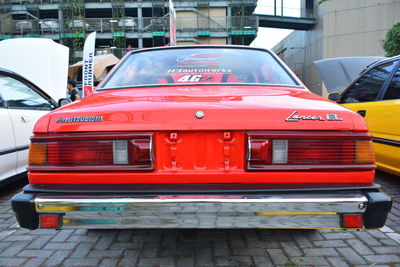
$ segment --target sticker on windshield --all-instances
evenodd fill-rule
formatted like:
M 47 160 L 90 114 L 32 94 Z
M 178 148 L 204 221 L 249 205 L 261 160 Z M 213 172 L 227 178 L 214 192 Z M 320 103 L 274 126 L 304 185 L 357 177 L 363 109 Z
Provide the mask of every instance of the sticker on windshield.
M 174 68 L 176 69 L 171 69 L 167 70 L 168 75 L 169 74 L 174 73 L 229 73 L 227 74 L 232 73 L 232 70 L 228 69 L 209 68 L 194 68 L 196 69 L 189 68 L 185 69 L 187 68 L 182 69 L 180 68 Z
M 185 75 L 178 79 L 177 81 L 180 82 L 204 82 L 211 81 L 215 78 L 213 76 L 209 75 L 195 74 L 197 75 Z
M 183 62 L 178 64 L 177 68 L 218 68 L 220 67 L 218 63 L 214 62 Z
M 163 77 L 159 80 L 159 83 L 208 83 L 206 82 L 212 83 L 216 83 L 237 82 L 241 82 L 234 75 L 225 73 L 225 74 L 221 73 L 209 74 L 197 74 L 193 73 L 191 74 L 187 74 L 173 73 L 175 74 L 170 74 Z
M 218 54 L 204 53 L 201 53 L 197 54 L 185 55 L 177 58 L 177 62 L 192 61 L 214 61 L 218 60 Z

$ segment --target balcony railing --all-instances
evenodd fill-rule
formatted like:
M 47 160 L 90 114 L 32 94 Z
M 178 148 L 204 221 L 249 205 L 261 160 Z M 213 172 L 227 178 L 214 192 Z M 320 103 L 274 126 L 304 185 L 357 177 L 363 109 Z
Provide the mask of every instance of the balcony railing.
M 72 3 L 72 1 L 70 0 L 0 0 L 0 5 L 5 4 L 9 4 L 16 5 L 20 4 L 21 5 L 43 4 L 61 4 L 66 3 L 64 4 Z M 121 0 L 85 0 L 85 4 L 87 2 L 99 3 L 104 2 L 104 3 L 121 2 Z M 126 0 L 123 2 L 141 2 L 144 0 Z
M 24 5 L 41 4 L 56 4 L 60 3 L 61 0 L 0 0 L 0 5 L 4 5 L 6 4 L 11 5 L 9 4 L 15 5 L 19 5 L 17 4 Z
M 0 4 L 56 4 L 61 3 L 59 4 L 65 3 L 67 4 L 72 2 L 72 0 L 0 0 Z M 121 0 L 84 0 L 85 3 L 109 3 L 116 2 L 121 3 Z M 255 4 L 257 0 L 231 0 L 233 4 L 241 5 L 246 4 Z M 143 2 L 147 0 L 145 0 L 125 0 L 122 2 Z M 169 3 L 163 0 L 159 0 L 158 3 L 163 4 L 167 6 L 168 4 Z M 176 3 L 189 1 L 187 0 L 174 0 Z M 205 4 L 207 4 L 213 0 L 204 0 Z M 198 3 L 202 1 L 198 0 Z
M 11 20 L 3 19 L 0 23 L 0 34 L 59 34 L 60 30 L 59 20 L 55 19 L 35 20 Z
M 120 19 L 108 18 L 93 18 L 66 20 L 61 24 L 60 20 L 56 19 L 24 20 L 1 19 L 0 24 L 0 34 L 4 35 L 9 34 L 55 34 L 64 33 L 87 32 L 96 31 L 100 33 L 121 32 L 129 33 L 130 32 L 146 32 L 169 31 L 169 18 L 153 18 L 145 17 L 140 19 L 133 17 L 125 17 Z M 223 31 L 241 29 L 256 29 L 258 21 L 255 17 L 249 16 L 228 17 L 225 16 L 221 17 L 178 17 L 176 21 L 176 27 L 178 31 Z
M 96 47 L 95 52 L 96 57 L 97 55 L 114 54 L 116 57 L 121 58 L 127 53 L 134 50 L 136 50 L 139 48 L 134 48 L 134 47 L 127 49 L 129 48 L 122 48 L 109 47 L 105 48 L 97 48 Z M 83 56 L 83 52 L 82 50 L 78 50 L 72 51 L 71 49 L 70 53 L 70 57 L 72 57 L 78 60 L 81 60 Z

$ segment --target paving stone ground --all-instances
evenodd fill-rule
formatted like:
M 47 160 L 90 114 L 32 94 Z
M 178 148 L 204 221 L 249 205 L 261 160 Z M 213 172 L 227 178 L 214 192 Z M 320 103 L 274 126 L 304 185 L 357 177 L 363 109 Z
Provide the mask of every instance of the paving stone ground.
M 385 191 L 393 197 L 394 204 L 385 227 L 378 230 L 363 231 L 347 230 L 256 230 L 252 229 L 240 230 L 62 230 L 58 231 L 43 229 L 31 231 L 19 228 L 10 206 L 10 198 L 22 189 L 23 183 L 15 183 L 0 189 L 0 266 L 106 266 L 185 267 L 189 266 L 204 267 L 259 266 L 332 266 L 336 267 L 349 266 L 393 266 L 400 267 L 400 178 L 380 172 L 378 172 L 376 181 L 382 185 Z

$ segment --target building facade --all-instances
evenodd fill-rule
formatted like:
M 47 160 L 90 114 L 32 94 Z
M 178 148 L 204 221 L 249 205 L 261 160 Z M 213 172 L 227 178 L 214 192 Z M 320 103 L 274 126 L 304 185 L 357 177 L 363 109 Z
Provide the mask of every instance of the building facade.
M 315 0 L 314 5 L 317 22 L 313 29 L 306 31 L 295 31 L 279 43 L 273 49 L 295 72 L 306 84 L 313 92 L 322 95 L 326 94 L 319 74 L 313 63 L 316 60 L 339 57 L 360 56 L 385 56 L 382 43 L 388 30 L 396 23 L 400 21 L 400 1 L 398 0 L 323 0 Z
M 72 63 L 82 58 L 82 49 L 86 34 L 97 31 L 96 48 L 99 53 L 113 51 L 117 56 L 121 56 L 126 50 L 141 48 L 167 45 L 169 41 L 169 14 L 168 1 L 158 0 L 64 0 L 0 0 L 0 39 L 28 37 L 36 37 L 49 38 L 70 47 L 70 58 Z M 258 19 L 252 15 L 256 5 L 256 0 L 199 0 L 195 1 L 179 0 L 173 0 L 176 11 L 177 44 L 236 44 L 249 45 L 256 35 L 258 26 Z

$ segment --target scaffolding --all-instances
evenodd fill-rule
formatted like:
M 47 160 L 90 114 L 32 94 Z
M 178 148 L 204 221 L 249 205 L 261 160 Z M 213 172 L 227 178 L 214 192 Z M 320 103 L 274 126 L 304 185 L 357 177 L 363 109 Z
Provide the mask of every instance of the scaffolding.
M 0 0 L 0 40 L 19 37 L 43 37 L 52 39 L 70 47 L 70 60 L 74 62 L 81 59 L 84 40 L 87 34 L 93 31 L 97 31 L 96 48 L 100 51 L 113 51 L 119 57 L 123 55 L 123 50 L 168 45 L 169 41 L 169 12 L 168 1 L 160 0 L 23 0 Z M 178 44 L 196 43 L 203 44 L 237 44 L 248 45 L 256 36 L 258 25 L 258 20 L 253 14 L 257 0 L 199 0 L 195 1 L 183 0 L 174 0 L 177 16 L 176 23 Z

